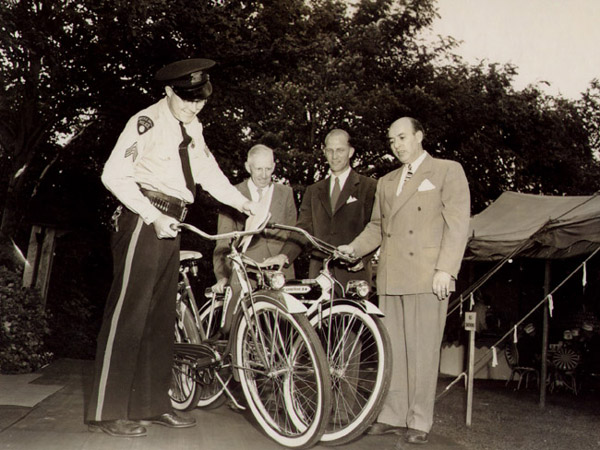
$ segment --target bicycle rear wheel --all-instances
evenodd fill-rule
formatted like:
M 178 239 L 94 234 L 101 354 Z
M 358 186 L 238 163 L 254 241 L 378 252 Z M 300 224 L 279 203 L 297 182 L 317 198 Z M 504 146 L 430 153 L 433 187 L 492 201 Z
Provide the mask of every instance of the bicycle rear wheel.
M 292 448 L 306 448 L 312 446 L 321 438 L 330 415 L 331 403 L 330 381 L 324 353 L 317 336 L 305 315 L 293 315 L 284 311 L 275 299 L 263 294 L 254 295 L 254 305 L 249 308 L 249 320 L 243 315 L 237 327 L 235 344 L 237 368 L 241 385 L 247 402 L 257 422 L 267 435 L 280 444 Z
M 196 380 L 197 375 L 195 369 L 186 361 L 180 360 L 176 358 L 173 364 L 171 383 L 169 394 L 173 408 L 180 411 L 186 411 L 194 409 L 200 397 L 200 392 L 197 385 Z M 180 343 L 186 343 L 199 344 L 201 340 L 192 313 L 183 300 L 178 306 L 175 328 L 175 342 Z
M 364 312 L 360 307 L 352 304 L 339 303 L 332 306 L 324 306 L 322 312 L 310 318 L 311 325 L 316 329 L 326 353 L 332 382 L 332 415 L 321 441 L 328 445 L 339 445 L 349 442 L 362 434 L 376 418 L 380 411 L 389 387 L 392 366 L 390 338 L 381 320 Z
M 217 373 L 222 381 L 226 384 L 232 379 L 232 373 L 230 369 L 226 368 L 217 371 L 213 369 L 206 369 L 201 372 L 198 380 L 197 387 L 199 395 L 197 406 L 202 409 L 214 409 L 219 407 L 226 402 L 226 396 L 224 392 L 224 387 L 217 377 Z M 219 330 L 223 311 L 223 299 L 215 299 L 205 304 L 200 312 L 200 323 L 203 328 L 208 339 L 215 338 Z

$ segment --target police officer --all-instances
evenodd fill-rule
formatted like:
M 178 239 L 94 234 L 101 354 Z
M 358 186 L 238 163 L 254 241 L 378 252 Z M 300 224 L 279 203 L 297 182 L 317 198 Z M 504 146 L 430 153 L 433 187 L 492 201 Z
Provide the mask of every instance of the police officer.
M 175 310 L 180 242 L 176 226 L 184 220 L 188 205 L 193 202 L 197 183 L 219 201 L 248 214 L 255 212 L 257 204 L 249 200 L 229 183 L 204 141 L 202 125 L 197 116 L 213 91 L 207 71 L 215 62 L 205 59 L 188 59 L 170 64 L 157 72 L 156 79 L 164 85 L 166 95 L 156 103 L 134 115 L 125 126 L 103 170 L 102 181 L 121 203 L 113 217 L 115 231 L 111 238 L 114 269 L 114 279 L 107 301 L 98 341 L 94 381 L 86 418 L 90 431 L 101 431 L 116 437 L 146 436 L 146 427 L 153 423 L 174 428 L 194 427 L 195 419 L 176 415 L 172 410 L 168 393 L 173 355 Z

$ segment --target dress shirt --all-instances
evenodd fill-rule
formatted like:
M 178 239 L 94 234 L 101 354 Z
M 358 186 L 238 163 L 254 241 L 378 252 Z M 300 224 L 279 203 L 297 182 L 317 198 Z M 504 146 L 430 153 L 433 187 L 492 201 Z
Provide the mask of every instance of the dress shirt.
M 405 183 L 406 177 L 408 170 L 408 165 L 410 164 L 412 169 L 412 175 L 414 176 L 418 168 L 421 164 L 427 155 L 425 150 L 415 161 L 404 165 L 399 183 L 397 188 L 396 195 L 400 195 L 402 191 L 404 183 Z
M 336 175 L 330 172 L 329 176 L 330 176 L 329 190 L 330 198 L 332 193 L 334 185 L 334 177 L 337 177 L 339 179 L 340 191 L 340 193 L 343 189 L 345 183 L 351 171 L 351 167 L 348 167 L 345 171 L 340 174 Z
M 186 186 L 179 155 L 179 145 L 183 139 L 178 120 L 171 114 L 166 97 L 134 115 L 127 123 L 104 167 L 101 179 L 105 185 L 126 207 L 140 215 L 146 224 L 152 223 L 161 214 L 140 191 L 140 187 L 159 192 L 180 199 L 187 203 L 193 203 L 193 194 Z M 196 118 L 190 123 L 185 125 L 186 130 L 192 139 L 188 147 L 191 168 L 195 183 L 199 184 L 216 199 L 241 211 L 244 204 L 247 200 L 229 181 L 208 149 L 204 140 L 202 124 Z
M 261 202 L 265 202 L 270 205 L 274 189 L 273 184 L 274 183 L 270 183 L 268 187 L 262 189 L 262 197 Z M 260 197 L 257 186 L 253 182 L 251 178 L 248 181 L 248 188 L 250 192 L 252 202 L 253 201 L 258 202 Z

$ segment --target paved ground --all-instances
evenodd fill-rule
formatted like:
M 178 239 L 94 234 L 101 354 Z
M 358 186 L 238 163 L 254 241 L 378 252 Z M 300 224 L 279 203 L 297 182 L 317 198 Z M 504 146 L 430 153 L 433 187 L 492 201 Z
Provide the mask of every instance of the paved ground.
M 233 449 L 256 450 L 284 449 L 262 433 L 254 424 L 248 414 L 235 412 L 225 406 L 215 410 L 195 410 L 189 413 L 198 420 L 198 427 L 181 430 L 169 429 L 155 425 L 150 428 L 147 437 L 127 439 L 111 437 L 103 433 L 90 433 L 82 421 L 85 398 L 91 375 L 91 361 L 65 359 L 56 361 L 38 373 L 14 376 L 0 375 L 0 449 L 37 450 L 119 450 L 123 449 L 140 450 L 173 450 L 198 448 L 204 450 L 226 450 Z M 399 450 L 396 436 L 365 436 L 353 442 L 338 448 L 347 450 L 387 449 Z M 442 436 L 432 433 L 429 444 L 417 448 L 425 450 L 465 450 L 462 446 Z M 323 449 L 328 447 L 317 445 L 314 449 Z

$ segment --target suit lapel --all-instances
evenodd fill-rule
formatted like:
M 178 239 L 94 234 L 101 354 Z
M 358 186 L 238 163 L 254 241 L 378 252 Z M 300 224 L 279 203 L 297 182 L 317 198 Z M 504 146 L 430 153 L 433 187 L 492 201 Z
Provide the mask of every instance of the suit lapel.
M 318 197 L 322 204 L 324 209 L 327 213 L 330 218 L 332 216 L 331 205 L 329 190 L 330 177 L 328 177 L 320 183 L 318 187 L 319 187 Z
M 341 192 L 336 205 L 333 212 L 334 215 L 348 200 L 350 196 L 355 194 L 358 189 L 358 185 L 360 181 L 358 174 L 352 170 L 351 170 Z
M 247 198 L 250 200 L 252 199 L 250 191 L 248 185 L 248 181 L 247 179 L 237 185 L 238 190 Z
M 404 205 L 409 199 L 415 195 L 421 182 L 430 175 L 432 167 L 432 161 L 431 156 L 427 155 L 412 178 L 404 184 L 402 191 L 399 196 L 396 196 L 396 192 L 400 176 L 397 179 L 392 195 L 396 198 L 393 202 L 390 217 L 396 214 Z M 399 176 L 403 171 L 399 170 Z
M 282 191 L 277 187 L 279 187 L 277 183 L 273 183 L 273 193 L 271 198 L 271 202 L 269 207 L 269 211 L 271 211 L 272 216 L 270 221 L 279 221 L 281 218 L 275 216 L 274 212 L 278 212 L 283 210 L 282 207 Z

